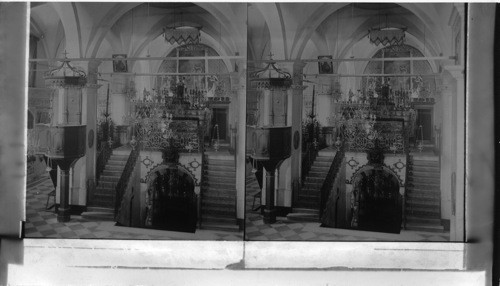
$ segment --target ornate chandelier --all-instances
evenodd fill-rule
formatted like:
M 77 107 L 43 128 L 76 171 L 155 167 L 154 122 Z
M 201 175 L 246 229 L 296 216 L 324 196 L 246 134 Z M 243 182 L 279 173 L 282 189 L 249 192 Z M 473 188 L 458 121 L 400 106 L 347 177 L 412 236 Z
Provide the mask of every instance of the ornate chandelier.
M 272 54 L 270 54 L 270 60 L 264 68 L 255 71 L 250 73 L 250 77 L 251 87 L 257 89 L 263 89 L 284 88 L 286 89 L 292 86 L 292 79 L 290 73 L 283 70 L 276 66 L 276 62 L 272 61 Z M 267 77 L 263 76 L 267 72 Z
M 184 27 L 167 27 L 163 28 L 163 34 L 166 41 L 173 45 L 173 44 L 177 43 L 179 45 L 199 45 L 200 41 L 201 34 L 200 33 L 201 27 L 182 26 Z
M 405 34 L 406 28 L 401 28 L 388 27 L 384 28 L 377 28 L 369 29 L 369 33 L 368 36 L 371 43 L 377 45 L 377 46 L 381 45 L 386 46 L 396 46 L 404 44 L 405 38 Z
M 179 123 L 174 124 L 175 118 L 198 118 L 203 121 L 207 118 L 207 103 L 206 92 L 199 90 L 186 93 L 182 82 L 178 82 L 175 86 L 172 86 L 170 92 L 164 89 L 148 91 L 144 89 L 142 99 L 132 99 L 132 109 L 129 115 L 125 117 L 128 124 L 132 126 L 134 135 L 130 143 L 131 147 L 135 149 L 137 147 L 144 149 L 157 150 L 164 150 L 171 149 L 191 151 L 199 149 L 201 143 L 199 137 L 190 135 L 186 135 L 176 132 Z

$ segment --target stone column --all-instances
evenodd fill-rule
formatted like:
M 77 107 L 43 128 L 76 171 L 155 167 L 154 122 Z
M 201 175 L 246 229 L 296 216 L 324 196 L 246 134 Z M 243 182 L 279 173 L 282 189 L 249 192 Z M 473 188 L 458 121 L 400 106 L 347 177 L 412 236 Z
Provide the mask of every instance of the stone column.
M 450 240 L 463 241 L 464 235 L 464 225 L 463 223 L 465 219 L 464 211 L 465 181 L 464 175 L 465 171 L 465 101 L 464 68 L 463 66 L 445 66 L 444 69 L 449 72 L 454 80 L 455 84 L 454 88 L 455 92 L 453 109 L 456 114 L 456 120 L 452 123 L 455 124 L 453 132 L 455 145 L 452 156 L 456 158 L 454 164 L 456 168 L 454 180 L 455 194 L 454 199 L 452 202 L 452 214 L 450 224 Z
M 303 68 L 307 65 L 303 62 L 295 62 L 293 65 L 293 77 L 291 114 L 289 113 L 292 129 L 292 138 L 291 167 L 291 183 L 293 198 L 294 202 L 298 197 L 299 190 L 302 182 L 301 181 L 302 137 L 303 90 L 304 90 L 302 79 L 303 79 Z M 290 197 L 289 202 L 292 206 L 292 197 Z
M 451 214 L 451 201 L 452 187 L 451 178 L 453 173 L 456 172 L 455 165 L 453 164 L 454 158 L 454 140 L 456 140 L 454 135 L 453 106 L 454 97 L 451 83 L 444 79 L 443 78 L 444 84 L 442 94 L 442 111 L 443 116 L 442 121 L 442 147 L 440 153 L 440 166 L 441 172 L 440 176 L 441 208 L 441 219 L 450 220 Z
M 302 122 L 303 92 L 304 88 L 302 84 L 303 74 L 303 68 L 307 65 L 303 62 L 297 61 L 288 65 L 287 69 L 291 71 L 293 82 L 291 87 L 288 91 L 288 100 L 286 125 L 292 127 L 291 146 L 291 156 L 282 163 L 279 168 L 278 187 L 276 200 L 277 205 L 288 208 L 292 207 L 292 201 L 296 201 L 301 183 L 301 174 Z
M 238 64 L 239 69 L 238 74 L 238 84 L 235 86 L 237 95 L 236 109 L 235 111 L 237 115 L 236 120 L 236 146 L 235 150 L 236 168 L 236 200 L 237 220 L 241 230 L 242 228 L 243 230 L 245 213 L 245 178 L 246 174 L 245 170 L 246 166 L 245 162 L 246 156 L 245 140 L 246 134 L 246 61 L 240 61 Z
M 98 68 L 101 62 L 99 61 L 89 61 L 88 66 L 87 75 L 88 79 L 86 88 L 84 90 L 84 96 L 86 103 L 84 105 L 85 109 L 83 113 L 83 121 L 87 127 L 86 133 L 87 137 L 85 163 L 85 180 L 87 189 L 85 199 L 90 198 L 95 190 L 96 167 L 97 151 L 96 147 L 97 133 L 97 121 L 98 91 L 99 86 L 97 79 Z

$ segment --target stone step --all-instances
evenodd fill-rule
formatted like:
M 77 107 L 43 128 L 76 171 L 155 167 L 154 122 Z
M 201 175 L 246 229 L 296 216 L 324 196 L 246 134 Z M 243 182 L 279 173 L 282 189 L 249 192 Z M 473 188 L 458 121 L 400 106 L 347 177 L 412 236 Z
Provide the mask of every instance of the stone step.
M 302 189 L 313 190 L 320 190 L 323 184 L 323 182 L 316 182 L 318 183 L 308 182 L 306 181 L 303 186 Z
M 98 185 L 97 188 L 109 189 L 113 189 L 114 191 L 114 187 L 115 189 L 117 183 L 108 181 L 104 181 L 100 180 Z
M 237 224 L 221 223 L 205 222 L 207 223 L 202 223 L 200 229 L 216 231 L 235 232 L 240 232 L 239 227 Z
M 315 165 L 311 166 L 310 173 L 313 172 L 328 173 L 330 166 L 313 166 Z
M 225 224 L 232 225 L 236 225 L 237 223 L 235 216 L 225 216 L 209 214 L 203 214 L 201 217 L 201 219 L 202 225 L 206 223 Z
M 230 209 L 225 208 L 227 207 L 221 207 L 203 206 L 201 207 L 202 215 L 206 214 L 205 215 L 221 216 L 236 217 L 236 210 L 235 212 L 234 208 Z
M 107 193 L 95 193 L 93 197 L 93 201 L 97 200 L 100 201 L 107 201 L 114 202 L 115 194 Z
M 417 180 L 427 182 L 427 181 L 431 182 L 435 182 L 439 183 L 441 177 L 439 173 L 424 172 L 420 172 L 410 171 L 408 175 L 416 181 Z
M 406 229 L 409 230 L 418 231 L 429 232 L 433 232 L 440 233 L 444 232 L 444 227 L 440 225 L 435 225 L 421 224 L 407 223 L 406 225 Z
M 309 177 L 309 175 L 306 179 L 305 183 L 314 183 L 312 184 L 320 183 L 322 184 L 324 182 L 325 178 L 323 177 Z
M 414 159 L 411 164 L 413 166 L 419 166 L 426 167 L 424 166 L 439 168 L 439 163 L 438 161 L 420 160 L 416 160 Z
M 419 209 L 415 209 L 411 210 L 408 208 L 406 210 L 406 214 L 415 217 L 417 217 L 425 219 L 431 218 L 434 219 L 440 219 L 440 213 L 435 211 L 431 211 Z
M 408 187 L 410 188 L 422 190 L 439 190 L 440 188 L 440 183 L 430 182 L 414 181 L 414 179 L 410 178 L 408 180 L 409 185 Z
M 409 223 L 416 224 L 435 225 L 441 225 L 441 220 L 436 218 L 422 218 L 409 215 L 407 215 L 406 218 L 407 224 Z
M 204 181 L 208 183 L 219 183 L 230 184 L 235 185 L 236 181 L 236 179 L 233 175 L 233 177 L 221 176 L 208 175 L 204 174 Z
M 115 221 L 114 213 L 105 212 L 93 211 L 86 211 L 88 212 L 84 212 L 81 214 L 82 218 L 87 220 L 94 221 Z
M 112 154 L 109 159 L 109 160 L 120 161 L 125 161 L 126 163 L 127 159 L 128 161 L 129 155 L 122 155 Z
M 209 181 L 205 181 L 203 185 L 204 188 L 221 189 L 235 190 L 236 186 L 236 184 L 231 182 L 227 182 Z
M 104 170 L 114 171 L 118 171 L 123 172 L 124 168 L 125 168 L 125 164 L 121 165 L 108 165 L 110 164 L 106 165 Z
M 293 213 L 299 213 L 310 214 L 314 214 L 319 216 L 319 210 L 315 209 L 303 208 L 293 208 L 292 214 Z
M 101 174 L 100 181 L 101 182 L 106 182 L 115 183 L 115 184 L 119 181 L 120 177 L 112 176 L 102 176 Z
M 236 180 L 236 173 L 233 169 L 233 171 L 226 171 L 210 170 L 205 169 L 203 173 L 205 176 L 212 177 L 219 177 L 231 179 Z
M 410 196 L 407 196 L 406 204 L 424 204 L 435 205 L 439 206 L 440 202 L 439 198 L 435 196 L 423 196 L 414 195 Z
M 210 196 L 202 195 L 202 200 L 201 198 L 202 204 L 217 205 L 227 205 L 233 207 L 235 206 L 236 197 L 220 196 Z
M 230 166 L 235 167 L 235 163 L 234 160 L 224 160 L 218 159 L 208 158 L 204 161 L 206 162 L 206 165 L 219 166 Z
M 94 199 L 89 205 L 93 207 L 98 207 L 109 208 L 114 207 L 114 202 L 112 202 L 105 200 Z
M 319 200 L 318 202 L 312 201 L 299 200 L 296 204 L 296 207 L 301 208 L 315 209 L 319 209 L 320 205 Z
M 416 197 L 412 197 L 407 200 L 407 205 L 418 206 L 429 206 L 440 207 L 440 200 L 436 198 L 424 198 Z
M 325 178 L 328 173 L 329 170 L 327 169 L 323 170 L 320 170 L 322 171 L 316 170 L 310 170 L 308 174 L 306 175 L 309 177 L 320 177 Z
M 206 188 L 202 189 L 202 196 L 226 196 L 235 197 L 236 195 L 236 191 L 234 188 L 232 189 L 215 188 L 209 187 L 210 188 Z
M 231 172 L 235 173 L 236 171 L 234 166 L 214 165 L 209 164 L 205 166 L 205 170 L 218 171 L 227 172 Z
M 410 213 L 415 210 L 419 211 L 423 211 L 431 213 L 435 213 L 439 214 L 440 212 L 440 207 L 437 203 L 436 205 L 422 204 L 409 203 L 408 205 L 407 203 L 406 210 Z
M 435 172 L 439 173 L 440 171 L 440 170 L 439 166 L 434 166 L 418 165 L 414 165 L 410 168 L 415 171 L 426 172 Z
M 317 214 L 303 213 L 289 213 L 287 216 L 287 220 L 295 222 L 318 222 L 319 224 L 319 217 Z
M 114 194 L 115 192 L 115 188 L 108 188 L 99 186 L 98 188 L 97 186 L 95 193 L 98 194 Z
M 331 162 L 329 161 L 320 161 L 316 160 L 313 164 L 312 167 L 329 167 L 331 166 Z
M 114 160 L 110 158 L 107 163 L 107 165 L 121 166 L 125 166 L 126 165 L 126 161 L 118 160 Z
M 116 177 L 120 178 L 123 171 L 122 169 L 121 171 L 115 170 L 106 170 L 106 169 L 102 172 L 101 176 L 109 176 Z
M 334 157 L 326 156 L 322 156 L 318 155 L 316 158 L 315 162 L 327 162 L 331 163 L 334 159 Z

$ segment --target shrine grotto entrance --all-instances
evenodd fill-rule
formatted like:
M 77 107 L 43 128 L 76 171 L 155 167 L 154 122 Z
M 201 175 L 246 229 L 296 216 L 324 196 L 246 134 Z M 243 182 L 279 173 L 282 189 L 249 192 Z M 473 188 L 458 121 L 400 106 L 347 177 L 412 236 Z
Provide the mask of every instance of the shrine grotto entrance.
M 148 214 L 146 220 L 146 226 L 157 229 L 188 232 L 195 232 L 197 220 L 197 199 L 194 191 L 195 185 L 194 181 L 191 175 L 181 168 L 174 166 L 170 166 L 156 171 L 147 192 L 148 196 Z
M 400 233 L 402 218 L 402 197 L 399 192 L 399 182 L 396 176 L 381 167 L 372 167 L 359 172 L 355 177 L 354 182 L 355 182 L 353 192 L 351 196 L 351 201 L 353 213 L 353 220 L 351 224 L 352 227 L 361 230 L 395 233 Z

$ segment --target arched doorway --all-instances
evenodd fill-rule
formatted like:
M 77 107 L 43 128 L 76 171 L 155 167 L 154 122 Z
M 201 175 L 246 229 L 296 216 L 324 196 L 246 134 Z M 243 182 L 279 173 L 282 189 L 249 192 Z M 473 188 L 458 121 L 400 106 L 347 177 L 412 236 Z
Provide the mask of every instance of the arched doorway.
M 400 233 L 402 218 L 402 197 L 399 192 L 399 181 L 394 175 L 383 168 L 378 167 L 376 168 L 369 168 L 358 173 L 355 178 L 353 195 L 354 203 L 357 204 L 357 211 L 353 219 L 357 220 L 353 227 L 362 230 L 383 232 Z
M 188 232 L 195 232 L 197 220 L 197 203 L 196 196 L 194 191 L 195 183 L 191 175 L 181 168 L 177 166 L 170 166 L 156 170 L 152 177 L 147 191 L 148 199 L 146 226 L 157 229 L 159 229 Z

